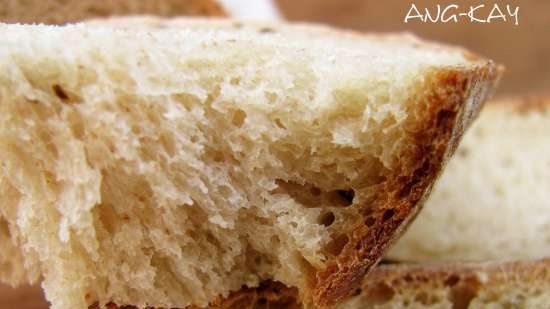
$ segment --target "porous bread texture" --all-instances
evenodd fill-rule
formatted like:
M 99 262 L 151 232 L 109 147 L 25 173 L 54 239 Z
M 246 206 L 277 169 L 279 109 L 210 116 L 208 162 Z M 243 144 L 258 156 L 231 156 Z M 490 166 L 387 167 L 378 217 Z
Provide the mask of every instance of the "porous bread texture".
M 0 281 L 9 283 L 13 286 L 18 286 L 27 283 L 33 283 L 37 281 L 40 275 L 40 269 L 38 265 L 25 265 L 25 259 L 22 251 L 12 238 L 12 234 L 9 230 L 9 223 L 2 217 L 2 213 L 0 210 Z M 30 258 L 29 261 L 34 260 Z
M 300 26 L 293 35 L 281 35 L 253 27 L 232 27 L 229 21 L 227 27 L 167 28 L 124 30 L 103 26 L 70 25 L 65 27 L 0 25 L 0 155 L 2 159 L 1 209 L 12 239 L 24 252 L 26 265 L 40 264 L 46 296 L 54 309 L 85 308 L 95 303 L 131 304 L 140 307 L 170 307 L 203 306 L 244 286 L 255 287 L 263 280 L 275 280 L 298 288 L 301 300 L 323 304 L 334 302 L 348 294 L 380 257 L 386 246 L 413 213 L 466 126 L 492 88 L 497 69 L 488 61 L 467 59 L 462 51 L 422 44 L 419 40 L 336 35 L 310 37 Z
M 364 281 L 361 288 L 356 289 L 355 294 L 331 309 L 499 309 L 521 309 L 546 308 L 550 302 L 550 259 L 507 262 L 441 263 L 405 264 L 407 263 L 378 265 Z M 300 303 L 296 290 L 271 281 L 253 289 L 246 289 L 233 293 L 229 297 L 209 306 L 208 309 L 274 308 L 281 309 L 316 309 L 317 307 Z M 137 309 L 131 306 L 120 307 L 110 303 L 106 309 Z
M 224 10 L 216 0 L 162 0 L 154 1 L 132 0 L 103 0 L 99 1 L 95 0 L 0 0 L 0 22 L 11 23 L 31 23 L 62 24 L 81 21 L 86 19 L 104 17 L 118 15 L 126 15 L 147 14 L 161 16 L 179 16 L 183 15 L 194 16 L 225 16 L 226 14 Z
M 438 182 L 425 207 L 411 227 L 389 252 L 386 258 L 398 261 L 477 261 L 540 258 L 550 256 L 550 154 L 550 98 L 533 98 L 532 99 L 495 101 L 485 107 L 477 121 L 466 135 L 458 150 Z
M 506 262 L 459 264 L 446 263 L 438 264 L 405 264 L 385 265 L 378 267 L 365 282 L 360 294 L 341 304 L 337 309 L 506 309 L 511 308 L 518 309 L 547 308 L 550 303 L 550 260 L 529 260 L 510 262 Z

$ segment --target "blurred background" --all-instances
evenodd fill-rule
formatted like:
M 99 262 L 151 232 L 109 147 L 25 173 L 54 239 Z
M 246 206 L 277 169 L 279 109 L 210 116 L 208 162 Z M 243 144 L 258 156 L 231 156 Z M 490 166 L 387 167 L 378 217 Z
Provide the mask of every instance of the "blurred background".
M 392 0 L 381 1 L 377 0 L 276 0 L 282 14 L 291 21 L 307 21 L 325 23 L 339 27 L 364 31 L 405 31 L 412 32 L 424 38 L 460 45 L 506 66 L 506 72 L 497 91 L 499 95 L 518 96 L 544 94 L 550 94 L 550 1 L 546 0 L 473 1 L 423 0 L 412 1 Z M 498 4 L 506 15 L 506 5 L 519 8 L 519 25 L 515 26 L 513 21 L 503 22 L 499 20 L 489 24 L 471 23 L 464 19 L 456 23 L 424 23 L 417 21 L 404 23 L 404 19 L 411 6 L 413 2 L 420 11 L 427 7 L 434 13 L 439 3 L 442 7 L 452 4 L 457 4 L 464 10 L 470 7 L 485 4 L 485 8 L 476 11 L 476 16 L 487 18 L 494 4 Z

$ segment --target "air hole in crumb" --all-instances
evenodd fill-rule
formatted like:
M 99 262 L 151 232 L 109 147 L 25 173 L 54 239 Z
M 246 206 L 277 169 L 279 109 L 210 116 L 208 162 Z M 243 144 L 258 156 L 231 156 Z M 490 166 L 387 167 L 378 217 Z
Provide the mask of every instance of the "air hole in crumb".
M 278 98 L 278 94 L 273 92 L 267 91 L 264 92 L 266 99 L 267 97 L 268 101 L 270 104 L 275 103 Z
M 233 85 L 239 85 L 241 81 L 242 80 L 238 77 L 234 77 L 230 79 L 230 84 Z
M 328 227 L 333 224 L 335 220 L 335 216 L 333 212 L 328 212 L 320 216 L 319 221 L 320 224 L 326 227 Z
M 276 120 L 275 118 L 275 123 L 277 126 L 278 127 L 282 129 L 287 129 L 281 121 L 281 120 L 277 118 Z
M 262 33 L 271 33 L 275 32 L 275 30 L 271 28 L 267 27 L 263 27 L 261 28 L 260 28 L 259 32 Z
M 7 221 L 1 217 L 0 218 L 0 233 L 9 236 L 7 237 L 11 237 L 11 235 Z
M 271 192 L 276 193 L 282 193 L 287 195 L 304 207 L 309 208 L 316 208 L 325 206 L 336 207 L 346 207 L 353 204 L 354 190 L 340 190 L 324 191 L 313 184 L 307 183 L 300 183 L 291 181 L 279 180 L 275 180 L 278 186 Z
M 366 218 L 364 222 L 366 226 L 371 227 L 376 223 L 376 222 L 375 218 L 374 218 L 370 216 Z
M 395 292 L 390 286 L 385 283 L 380 283 L 370 291 L 368 299 L 371 304 L 376 305 L 381 305 L 385 304 L 391 300 L 394 296 Z
M 44 180 L 45 180 L 47 184 L 51 184 L 56 182 L 56 178 L 53 173 L 49 172 L 50 171 L 45 171 L 43 172 Z
M 433 303 L 429 296 L 426 292 L 420 292 L 415 296 L 415 300 L 420 303 L 424 305 L 432 305 Z
M 280 244 L 280 240 L 278 236 L 275 235 L 271 237 L 270 242 L 271 240 L 271 245 L 274 246 L 276 246 Z
M 245 112 L 241 110 L 237 110 L 233 115 L 232 122 L 235 126 L 240 127 L 243 125 L 246 118 L 246 114 Z
M 62 100 L 65 101 L 69 100 L 69 97 L 65 91 L 60 85 L 56 84 L 55 83 L 52 87 L 53 90 L 57 97 Z
M 450 275 L 449 278 L 448 276 L 444 282 L 445 286 L 449 286 L 452 287 L 456 285 L 460 280 L 461 279 L 457 276 L 455 275 Z
M 301 184 L 296 182 L 280 180 L 276 180 L 278 187 L 273 191 L 276 193 L 282 193 L 286 194 L 302 206 L 307 208 L 318 207 L 320 206 L 320 201 L 322 193 L 319 189 L 320 195 L 313 194 L 312 189 L 317 187 L 310 184 Z
M 476 296 L 476 291 L 472 287 L 465 285 L 461 285 L 459 286 L 455 286 L 451 291 L 451 295 L 450 299 L 453 305 L 452 309 L 468 309 L 471 302 Z
M 311 187 L 310 191 L 313 196 L 320 196 L 322 192 L 321 191 L 318 187 Z
M 394 209 L 386 209 L 388 210 L 384 211 L 382 219 L 384 222 L 390 219 L 394 216 L 395 212 Z
M 338 190 L 336 191 L 341 198 L 345 203 L 344 207 L 345 206 L 349 206 L 353 204 L 353 200 L 355 196 L 355 193 L 353 189 L 348 189 L 350 190 Z
M 254 263 L 257 265 L 261 265 L 262 261 L 262 260 L 261 256 L 256 256 L 254 259 Z
M 327 251 L 331 254 L 335 256 L 338 256 L 342 251 L 346 245 L 349 241 L 349 237 L 345 234 L 342 234 L 336 237 L 327 244 Z
M 223 162 L 225 161 L 225 157 L 223 153 L 224 152 L 218 151 L 214 151 L 213 154 L 213 158 L 215 162 Z

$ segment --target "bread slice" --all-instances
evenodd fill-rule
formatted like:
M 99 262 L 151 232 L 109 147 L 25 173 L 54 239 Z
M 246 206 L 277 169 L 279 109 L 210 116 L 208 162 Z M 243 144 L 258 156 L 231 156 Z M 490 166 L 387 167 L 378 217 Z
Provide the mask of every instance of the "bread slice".
M 365 282 L 359 296 L 352 299 L 338 307 L 344 309 L 453 309 L 517 309 L 548 308 L 550 301 L 550 259 L 501 262 L 488 262 L 447 264 L 385 265 L 377 268 Z
M 103 0 L 99 1 L 95 0 L 0 0 L 0 22 L 11 23 L 30 23 L 63 24 L 70 22 L 75 22 L 87 19 L 118 15 L 126 15 L 145 14 L 163 16 L 197 15 L 206 16 L 225 16 L 226 14 L 221 5 L 215 0 L 162 0 L 154 1 L 132 0 Z
M 507 262 L 489 262 L 421 264 L 388 264 L 377 266 L 364 281 L 362 287 L 356 290 L 353 296 L 333 308 L 338 309 L 484 309 L 521 309 L 546 308 L 550 302 L 550 259 Z M 313 309 L 299 303 L 297 291 L 278 283 L 268 282 L 255 289 L 246 288 L 232 294 L 225 299 L 220 299 L 210 305 L 208 309 L 274 308 L 279 309 Z M 35 309 L 47 308 L 39 287 L 26 287 L 15 290 L 1 289 L 0 305 L 4 304 L 11 307 Z M 110 303 L 106 308 L 111 309 L 122 308 Z M 126 306 L 122 309 L 135 309 L 135 307 Z
M 0 35 L 0 156 L 2 160 L 0 206 L 10 240 L 23 250 L 26 265 L 39 265 L 46 294 L 54 309 L 85 308 L 95 303 L 160 307 L 204 306 L 245 286 L 254 287 L 270 279 L 298 289 L 301 301 L 322 306 L 336 303 L 353 291 L 418 209 L 420 203 L 497 79 L 498 69 L 492 63 L 455 48 L 429 44 L 409 36 L 360 35 L 311 26 L 273 25 L 269 28 L 230 22 L 180 21 L 180 26 L 125 29 L 102 25 L 39 26 L 1 25 Z
M 407 232 L 390 251 L 386 258 L 398 261 L 477 261 L 511 259 L 538 258 L 550 256 L 550 159 L 548 155 L 550 144 L 550 98 L 533 98 L 529 99 L 512 99 L 496 101 L 486 105 L 479 119 L 468 133 L 438 183 L 425 208 Z
M 550 301 L 550 259 L 534 260 L 500 262 L 492 262 L 421 264 L 387 264 L 376 267 L 365 280 L 361 288 L 357 289 L 354 295 L 332 309 L 505 309 L 519 309 L 548 308 Z M 270 283 L 255 289 L 245 289 L 209 307 L 209 309 L 268 308 L 287 309 L 312 309 L 316 308 L 299 303 L 296 290 L 274 283 Z M 108 309 L 121 308 L 111 304 Z M 130 306 L 123 309 L 136 309 Z

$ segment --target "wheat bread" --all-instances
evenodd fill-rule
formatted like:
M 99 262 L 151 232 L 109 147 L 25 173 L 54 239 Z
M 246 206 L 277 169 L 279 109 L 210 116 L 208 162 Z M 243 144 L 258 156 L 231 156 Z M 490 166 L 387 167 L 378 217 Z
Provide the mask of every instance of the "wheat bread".
M 548 259 L 508 262 L 437 263 L 415 264 L 386 264 L 377 266 L 365 280 L 361 288 L 357 289 L 351 297 L 333 308 L 338 309 L 469 309 L 519 309 L 546 308 L 550 302 L 550 274 L 548 270 L 550 263 Z M 224 299 L 219 299 L 210 305 L 208 309 L 239 309 L 244 308 L 301 309 L 312 308 L 299 303 L 296 290 L 275 282 L 265 282 L 255 289 L 245 288 Z M 37 288 L 18 289 L 16 294 L 0 287 L 4 294 L 2 300 L 8 305 L 26 306 L 30 309 L 46 308 L 41 295 L 41 290 Z M 112 309 L 136 309 L 131 306 L 120 307 L 109 303 L 105 308 Z
M 86 308 L 95 303 L 160 307 L 205 306 L 245 286 L 254 287 L 269 279 L 297 289 L 301 301 L 323 306 L 338 302 L 354 290 L 415 213 L 466 128 L 497 81 L 498 68 L 492 63 L 459 49 L 430 44 L 409 36 L 368 36 L 308 26 L 272 26 L 268 28 L 227 21 L 206 22 L 179 20 L 180 26 L 127 29 L 104 25 L 72 25 L 63 27 L 0 25 L 0 68 L 0 154 L 2 158 L 1 209 L 11 243 L 23 250 L 24 264 L 39 269 L 44 278 L 43 287 L 53 308 Z
M 504 309 L 511 308 L 515 309 L 548 308 L 550 301 L 550 260 L 527 260 L 519 261 L 495 262 L 420 264 L 384 265 L 376 269 L 370 277 L 365 282 L 360 296 L 342 304 L 340 308 L 353 309 L 436 309 Z
M 92 18 L 123 15 L 140 15 L 145 14 L 163 16 L 179 16 L 183 15 L 196 16 L 225 16 L 226 13 L 223 7 L 215 0 L 165 0 L 153 1 L 131 0 L 103 0 L 99 1 L 95 0 L 0 0 L 0 22 L 11 23 L 30 23 L 63 24 L 71 22 L 76 22 Z
M 550 143 L 550 99 L 538 97 L 523 99 L 506 99 L 494 101 L 486 105 L 477 121 L 466 135 L 458 150 L 440 179 L 435 186 L 434 191 L 420 215 L 407 232 L 388 253 L 387 258 L 396 261 L 472 261 L 511 260 L 549 257 L 550 253 L 550 159 L 547 148 Z
M 378 265 L 365 280 L 362 286 L 355 291 L 354 295 L 332 308 L 337 309 L 517 309 L 548 308 L 550 300 L 550 259 L 498 262 L 399 264 Z M 309 309 L 316 308 L 299 303 L 296 290 L 274 283 L 268 283 L 256 289 L 245 289 L 213 305 L 209 309 L 271 308 L 284 309 Z M 112 304 L 106 308 L 113 309 L 120 308 Z M 135 309 L 130 306 L 124 309 Z
M 335 307 L 341 309 L 457 309 L 510 309 L 547 308 L 550 302 L 550 259 L 535 259 L 544 255 L 547 247 L 544 243 L 544 231 L 539 231 L 540 235 L 533 235 L 521 228 L 516 234 L 499 237 L 514 245 L 522 246 L 524 251 L 503 248 L 500 257 L 489 248 L 494 241 L 487 240 L 485 246 L 477 246 L 478 254 L 463 254 L 459 251 L 447 252 L 443 249 L 435 257 L 440 261 L 414 264 L 386 264 L 376 267 L 364 281 L 362 288 L 357 290 L 352 297 Z M 547 98 L 534 97 L 523 99 L 502 99 L 488 102 L 476 123 L 466 135 L 455 156 L 451 161 L 457 161 L 478 177 L 485 178 L 480 170 L 480 156 L 472 163 L 464 162 L 465 148 L 468 154 L 481 150 L 484 156 L 500 161 L 498 156 L 511 155 L 531 165 L 543 164 L 544 160 L 526 157 L 534 146 L 525 148 L 526 142 L 541 148 L 545 143 L 544 128 L 549 107 Z M 256 289 L 246 289 L 218 302 L 211 308 L 265 308 L 267 303 L 272 308 L 303 308 L 308 307 L 298 303 L 296 290 L 287 288 L 277 283 L 268 283 Z M 509 208 L 491 213 L 495 221 L 488 221 L 486 216 L 469 217 L 469 222 L 478 226 L 477 232 L 481 238 L 508 233 L 509 225 L 505 224 L 510 220 L 499 220 L 500 212 L 510 212 Z M 438 184 L 424 211 L 432 206 L 432 211 L 450 211 L 449 196 L 458 196 L 465 184 L 460 173 L 448 178 L 454 169 L 447 169 L 442 178 L 453 182 L 462 181 L 448 195 L 437 204 L 432 204 L 430 200 L 438 196 Z M 525 210 L 521 215 L 515 214 L 516 218 L 523 218 L 530 212 L 534 212 L 529 223 L 537 225 L 537 218 L 546 214 L 542 209 L 534 209 L 527 204 L 517 202 L 506 206 Z M 445 260 L 457 260 L 455 255 L 464 258 L 499 260 L 520 257 L 524 260 L 483 262 L 445 262 Z M 525 183 L 531 184 L 529 192 L 537 191 L 544 178 L 535 184 L 523 177 Z M 460 209 L 466 208 L 473 213 L 475 204 L 472 193 L 472 202 L 460 204 Z M 481 228 L 490 224 L 501 225 L 498 231 L 487 231 Z M 485 194 L 492 187 L 478 185 L 478 194 Z M 519 192 L 530 202 L 520 187 L 508 186 L 508 190 Z M 433 241 L 430 233 L 424 233 L 422 239 L 427 242 Z M 418 261 L 435 259 L 433 255 L 417 257 Z M 504 169 L 499 164 L 487 166 L 496 171 Z M 422 219 L 424 224 L 433 224 L 434 217 Z M 515 167 L 532 174 L 533 168 Z M 521 147 L 506 150 L 506 143 Z M 456 211 L 454 222 L 448 224 L 452 230 L 456 224 Z M 456 237 L 453 242 L 462 242 L 462 238 Z M 487 145 L 489 138 L 496 140 Z M 533 152 L 540 157 L 542 152 Z M 474 187 L 466 184 L 467 189 Z M 479 207 L 488 207 L 486 203 Z M 477 130 L 484 130 L 481 135 Z

